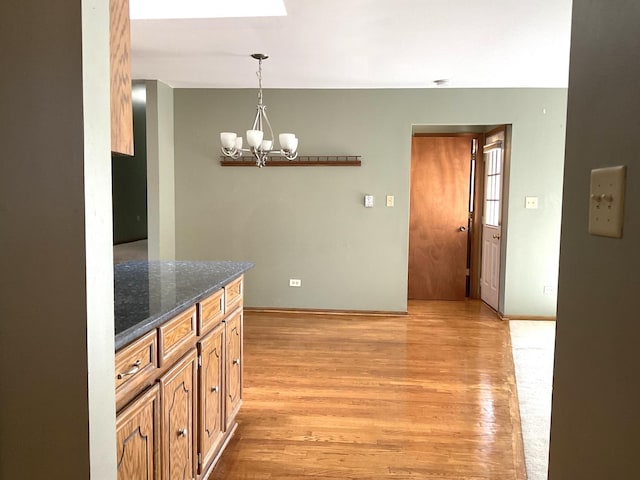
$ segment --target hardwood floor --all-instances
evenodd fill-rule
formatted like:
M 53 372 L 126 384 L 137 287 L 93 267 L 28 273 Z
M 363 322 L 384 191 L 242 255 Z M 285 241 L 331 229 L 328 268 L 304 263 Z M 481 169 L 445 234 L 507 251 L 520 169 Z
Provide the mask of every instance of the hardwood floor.
M 410 302 L 408 316 L 386 317 L 342 316 L 303 314 L 245 313 L 244 404 L 238 416 L 239 428 L 209 479 L 315 479 L 330 480 L 365 479 L 435 479 L 504 480 L 525 479 L 522 443 L 508 327 L 508 322 L 500 321 L 491 310 L 477 301 L 447 302 Z

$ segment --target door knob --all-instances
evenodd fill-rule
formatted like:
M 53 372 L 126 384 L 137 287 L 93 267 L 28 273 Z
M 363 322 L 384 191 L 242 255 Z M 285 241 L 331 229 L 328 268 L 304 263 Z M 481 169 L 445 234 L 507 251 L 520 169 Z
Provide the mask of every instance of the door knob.
M 464 232 L 468 229 L 464 226 L 460 226 L 459 229 L 459 231 Z
M 500 235 L 498 234 L 494 234 L 493 237 L 493 239 L 500 239 Z

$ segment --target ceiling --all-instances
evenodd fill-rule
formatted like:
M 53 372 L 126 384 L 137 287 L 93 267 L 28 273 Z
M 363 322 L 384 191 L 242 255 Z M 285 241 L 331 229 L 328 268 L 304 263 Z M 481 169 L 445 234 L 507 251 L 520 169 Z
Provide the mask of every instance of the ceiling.
M 449 79 L 444 88 L 567 87 L 570 37 L 571 0 L 285 0 L 287 16 L 180 20 L 132 20 L 132 70 L 134 79 L 157 79 L 177 88 L 257 88 L 257 62 L 250 57 L 251 53 L 264 53 L 271 57 L 263 63 L 264 88 L 435 88 L 434 80 Z

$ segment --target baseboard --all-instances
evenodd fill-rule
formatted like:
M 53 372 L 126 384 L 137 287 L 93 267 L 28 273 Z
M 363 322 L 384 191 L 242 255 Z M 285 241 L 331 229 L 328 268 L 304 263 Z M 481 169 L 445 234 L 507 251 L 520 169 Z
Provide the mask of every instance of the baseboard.
M 315 315 L 360 316 L 378 316 L 382 317 L 399 316 L 406 316 L 409 312 L 391 311 L 379 311 L 357 310 L 318 309 L 292 308 L 251 307 L 244 306 L 244 312 L 267 313 L 275 313 L 290 314 L 301 313 Z
M 510 315 L 512 314 L 507 315 L 499 314 L 502 320 L 510 321 L 511 320 L 520 320 L 543 321 L 556 321 L 556 316 L 543 316 L 521 315 Z

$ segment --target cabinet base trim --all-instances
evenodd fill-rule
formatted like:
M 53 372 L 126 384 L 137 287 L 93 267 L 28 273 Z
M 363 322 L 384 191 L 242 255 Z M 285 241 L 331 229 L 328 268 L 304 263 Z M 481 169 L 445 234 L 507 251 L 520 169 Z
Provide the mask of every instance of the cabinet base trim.
M 198 477 L 199 480 L 203 480 L 208 478 L 211 474 L 215 467 L 218 461 L 224 452 L 228 444 L 229 443 L 238 427 L 238 423 L 236 422 L 227 433 L 226 437 L 222 443 L 218 451 L 212 460 L 209 466 L 204 469 L 204 473 Z

